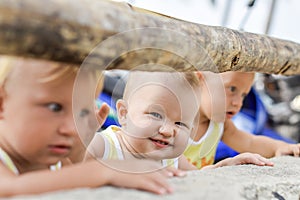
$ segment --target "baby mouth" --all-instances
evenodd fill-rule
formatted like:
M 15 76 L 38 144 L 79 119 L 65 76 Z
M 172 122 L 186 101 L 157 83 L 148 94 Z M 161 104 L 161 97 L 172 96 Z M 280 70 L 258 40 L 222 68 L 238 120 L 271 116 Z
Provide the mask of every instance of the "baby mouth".
M 231 112 L 226 112 L 227 117 L 231 118 L 237 113 L 233 112 L 229 111 Z
M 150 139 L 151 141 L 158 145 L 164 146 L 168 146 L 169 144 L 169 142 L 167 141 L 157 139 L 151 138 Z
M 50 145 L 49 147 L 51 152 L 57 154 L 68 154 L 70 152 L 71 148 L 70 146 L 64 145 Z

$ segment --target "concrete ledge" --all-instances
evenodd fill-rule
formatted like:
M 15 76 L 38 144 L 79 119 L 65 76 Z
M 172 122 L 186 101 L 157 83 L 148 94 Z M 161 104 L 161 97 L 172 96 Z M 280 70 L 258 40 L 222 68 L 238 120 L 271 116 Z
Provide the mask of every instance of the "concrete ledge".
M 11 199 L 29 199 L 31 200 L 36 199 L 40 200 L 53 199 L 97 199 L 101 200 L 106 199 L 126 199 L 131 200 L 135 199 L 144 200 L 152 200 L 161 199 L 172 200 L 209 199 L 236 200 L 245 199 L 249 200 L 255 199 L 264 200 L 277 199 L 282 200 L 286 199 L 291 200 L 300 200 L 300 158 L 290 157 L 282 157 L 274 158 L 271 160 L 275 163 L 275 167 L 262 167 L 251 165 L 245 165 L 224 167 L 213 170 L 199 171 L 193 171 L 189 172 L 187 177 L 169 179 L 176 189 L 173 194 L 161 196 L 141 191 L 118 188 L 110 187 L 105 187 L 94 189 L 89 189 L 85 188 L 66 191 L 62 191 L 40 195 L 15 197 Z

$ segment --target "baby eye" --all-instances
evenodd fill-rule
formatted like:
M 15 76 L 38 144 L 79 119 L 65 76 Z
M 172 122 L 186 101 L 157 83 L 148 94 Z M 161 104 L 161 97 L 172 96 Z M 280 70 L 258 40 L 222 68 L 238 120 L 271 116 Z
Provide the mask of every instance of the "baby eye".
M 175 122 L 176 125 L 184 127 L 188 129 L 190 128 L 184 123 L 182 122 Z
M 238 89 L 234 86 L 230 86 L 229 88 L 230 92 L 234 92 Z
M 149 114 L 156 118 L 161 119 L 162 119 L 162 115 L 156 112 L 150 112 Z
M 87 109 L 82 109 L 79 114 L 80 117 L 84 117 L 90 113 L 91 112 Z
M 48 104 L 47 105 L 47 106 L 51 111 L 56 112 L 60 112 L 62 109 L 63 108 L 62 105 L 61 105 L 57 103 L 50 103 Z

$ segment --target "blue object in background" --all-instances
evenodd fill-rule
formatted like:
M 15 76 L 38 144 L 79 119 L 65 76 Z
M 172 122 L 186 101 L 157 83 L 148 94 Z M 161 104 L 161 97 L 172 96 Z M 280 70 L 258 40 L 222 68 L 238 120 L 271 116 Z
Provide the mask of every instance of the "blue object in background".
M 246 132 L 251 133 L 257 135 L 263 135 L 275 139 L 284 141 L 290 143 L 297 143 L 290 139 L 283 137 L 273 130 L 266 127 L 266 123 L 268 119 L 268 115 L 266 109 L 263 104 L 263 103 L 254 88 L 251 88 L 250 92 L 245 98 L 241 111 L 233 117 L 233 121 L 237 128 Z M 232 157 L 238 154 L 238 153 L 222 142 L 220 140 L 216 153 L 215 162 L 217 162 L 228 157 Z
M 99 96 L 96 101 L 96 103 L 98 107 L 104 102 L 108 104 L 110 108 L 110 111 L 108 116 L 106 120 L 102 126 L 101 128 L 104 129 L 111 125 L 115 125 L 119 126 L 117 115 L 116 106 L 115 102 L 111 97 L 110 95 L 104 92 L 102 92 Z

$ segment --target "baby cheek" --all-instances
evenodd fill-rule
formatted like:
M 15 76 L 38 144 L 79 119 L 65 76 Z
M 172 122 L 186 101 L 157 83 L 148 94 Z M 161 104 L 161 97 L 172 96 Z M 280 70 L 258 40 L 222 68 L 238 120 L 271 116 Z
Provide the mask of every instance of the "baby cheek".
M 188 140 L 190 135 L 189 133 L 185 131 L 181 131 L 180 133 L 179 131 L 179 135 L 178 133 L 175 139 L 175 147 L 177 150 L 175 151 L 179 151 L 180 154 L 183 153 L 183 152 L 186 148 L 188 144 Z
M 143 129 L 147 129 L 152 127 L 153 126 L 153 122 L 150 120 L 146 118 L 140 118 L 135 120 L 134 119 L 133 124 L 138 128 Z
M 127 123 L 127 131 L 133 133 L 131 134 L 136 134 L 143 137 L 148 138 L 158 133 L 159 127 L 160 127 L 160 123 L 157 121 L 145 118 L 138 118 L 140 119 L 130 120 L 131 121 Z

